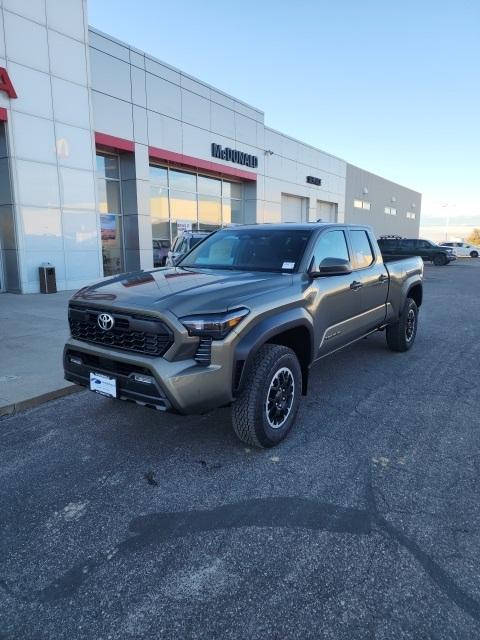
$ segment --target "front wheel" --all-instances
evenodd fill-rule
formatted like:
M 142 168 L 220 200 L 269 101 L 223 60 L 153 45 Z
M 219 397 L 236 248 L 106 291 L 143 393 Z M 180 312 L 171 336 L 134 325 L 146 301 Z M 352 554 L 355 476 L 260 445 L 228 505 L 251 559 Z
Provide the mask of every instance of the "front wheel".
M 298 410 L 302 388 L 302 374 L 300 364 L 295 353 L 288 347 L 272 344 L 264 344 L 254 358 L 245 386 L 232 406 L 232 420 L 234 430 L 239 439 L 247 444 L 261 448 L 268 448 L 274 446 L 283 440 L 293 425 Z
M 438 266 L 442 266 L 446 265 L 448 261 L 447 260 L 446 256 L 442 254 L 438 254 L 434 256 L 433 261 L 434 265 Z
M 407 298 L 404 308 L 397 323 L 388 326 L 386 330 L 386 338 L 388 346 L 391 350 L 398 352 L 404 352 L 410 349 L 414 343 L 417 331 L 418 321 L 418 307 L 413 299 Z
M 473 258 L 478 258 L 479 256 L 479 255 L 478 251 L 474 251 L 476 250 L 470 252 L 470 257 Z

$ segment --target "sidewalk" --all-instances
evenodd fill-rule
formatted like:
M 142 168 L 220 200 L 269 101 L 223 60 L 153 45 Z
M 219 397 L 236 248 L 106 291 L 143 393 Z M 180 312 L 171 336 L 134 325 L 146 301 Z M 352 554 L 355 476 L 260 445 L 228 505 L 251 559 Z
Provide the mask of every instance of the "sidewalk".
M 56 397 L 77 391 L 79 387 L 63 380 L 62 353 L 64 344 L 69 334 L 67 315 L 67 304 L 72 292 L 63 291 L 56 294 L 30 294 L 20 295 L 4 293 L 0 295 L 0 416 L 13 413 Z

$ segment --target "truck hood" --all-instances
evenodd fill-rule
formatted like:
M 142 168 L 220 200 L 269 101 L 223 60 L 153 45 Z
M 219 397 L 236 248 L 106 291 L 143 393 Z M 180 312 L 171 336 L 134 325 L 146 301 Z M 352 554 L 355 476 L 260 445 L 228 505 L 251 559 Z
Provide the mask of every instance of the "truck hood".
M 278 289 L 283 289 L 292 283 L 292 275 L 282 274 L 173 267 L 125 274 L 81 289 L 72 297 L 71 301 L 108 309 L 121 308 L 171 312 L 178 317 L 195 314 L 221 312 L 246 304 L 248 300 Z

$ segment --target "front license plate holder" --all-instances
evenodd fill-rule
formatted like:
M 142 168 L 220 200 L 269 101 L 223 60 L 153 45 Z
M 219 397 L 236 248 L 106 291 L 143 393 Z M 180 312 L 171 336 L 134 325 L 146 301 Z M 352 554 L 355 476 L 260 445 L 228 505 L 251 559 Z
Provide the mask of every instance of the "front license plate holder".
M 115 378 L 101 374 L 90 372 L 90 390 L 105 396 L 115 398 L 117 397 L 117 381 Z

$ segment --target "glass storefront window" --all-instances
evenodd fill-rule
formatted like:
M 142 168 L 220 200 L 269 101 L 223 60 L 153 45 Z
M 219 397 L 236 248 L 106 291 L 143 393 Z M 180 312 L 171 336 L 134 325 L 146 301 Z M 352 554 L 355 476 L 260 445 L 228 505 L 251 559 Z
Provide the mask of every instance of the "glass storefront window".
M 157 185 L 161 186 L 168 187 L 168 171 L 166 167 L 152 166 L 151 164 L 150 169 L 150 176 L 151 182 Z
M 196 185 L 196 174 L 188 173 L 170 169 L 169 172 L 169 185 L 171 189 L 187 191 L 195 194 L 197 190 Z
M 101 235 L 103 263 L 104 277 L 124 272 L 123 222 L 120 186 L 120 172 L 118 155 L 97 154 L 96 158 L 97 178 L 97 189 L 99 204 Z
M 213 231 L 222 225 L 222 205 L 220 197 L 200 195 L 198 197 L 198 214 L 199 230 Z
M 97 154 L 96 159 L 96 171 L 98 176 L 101 176 L 106 178 L 119 179 L 119 175 L 118 156 L 104 155 Z
M 123 272 L 123 253 L 122 230 L 122 217 L 117 215 L 109 214 L 100 216 L 103 263 L 104 276 L 110 276 Z
M 220 197 L 221 193 L 222 181 L 220 180 L 202 176 L 198 176 L 198 192 L 199 194 L 216 196 Z
M 152 223 L 158 220 L 169 220 L 168 190 L 164 188 L 154 185 L 150 185 L 150 212 L 152 219 Z
M 244 222 L 243 209 L 243 184 L 170 168 L 165 166 L 150 165 L 150 208 L 152 227 L 154 259 L 159 252 L 160 244 L 173 241 L 177 235 L 177 221 L 183 223 L 181 229 L 190 228 L 194 231 L 199 230 L 211 231 L 231 223 L 240 224 Z
M 195 193 L 191 193 L 180 191 L 170 190 L 169 198 L 170 204 L 170 214 L 171 220 L 190 220 L 195 226 L 197 222 L 197 197 Z
M 99 209 L 101 213 L 115 213 L 119 214 L 121 209 L 120 198 L 120 182 L 117 180 L 104 179 L 100 178 L 97 181 L 99 204 Z

